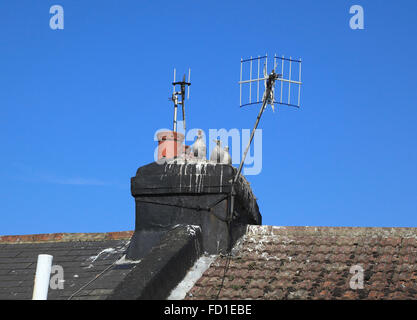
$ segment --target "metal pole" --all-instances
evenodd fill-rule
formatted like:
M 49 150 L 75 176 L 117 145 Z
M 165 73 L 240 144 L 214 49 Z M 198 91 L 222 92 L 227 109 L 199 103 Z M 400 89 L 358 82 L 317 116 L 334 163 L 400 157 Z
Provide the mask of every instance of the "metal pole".
M 242 78 L 242 70 L 243 66 L 242 57 L 241 59 L 241 63 L 240 78 L 240 84 L 239 82 L 240 86 L 240 107 L 242 104 L 242 82 L 241 84 Z
M 300 97 L 301 89 L 301 85 L 300 83 L 298 86 L 299 91 L 298 89 L 298 106 L 300 106 Z M 299 82 L 301 83 L 301 60 L 300 58 L 299 71 Z
M 177 97 L 175 91 L 175 84 L 174 84 L 176 81 L 176 70 L 174 67 L 174 71 L 173 88 L 172 99 L 174 103 L 174 116 L 173 131 L 176 132 L 177 128 L 177 106 L 178 108 L 177 101 L 178 103 Z
M 173 131 L 176 132 L 177 130 L 177 107 L 178 107 L 176 98 L 175 96 L 173 97 L 174 101 L 174 122 Z
M 288 104 L 290 104 L 290 100 L 291 94 L 290 95 L 291 81 L 291 65 L 292 61 L 290 56 L 289 72 L 289 78 L 290 82 L 289 80 L 288 95 Z
M 256 130 L 266 105 L 268 98 L 269 97 L 271 88 L 273 84 L 271 80 L 269 78 L 268 80 L 268 85 L 267 83 L 266 93 L 264 97 L 262 105 L 257 117 L 253 130 L 252 130 L 250 138 L 244 153 L 243 158 L 238 169 L 238 171 L 233 181 L 234 185 L 237 181 L 239 177 L 245 160 L 250 147 L 252 141 Z
M 250 147 L 252 141 L 256 130 L 259 123 L 269 97 L 271 88 L 273 87 L 276 78 L 276 74 L 274 72 L 267 81 L 267 86 L 260 111 L 259 112 L 253 129 L 242 160 L 239 167 L 236 175 L 232 182 L 231 187 L 231 195 L 229 212 L 228 217 L 228 224 L 232 221 L 234 209 L 235 191 L 235 185 L 238 180 L 242 170 L 243 165 Z
M 181 88 L 182 102 L 182 107 L 183 123 L 184 131 L 186 130 L 186 126 L 185 113 L 185 84 L 181 84 Z M 182 82 L 185 82 L 185 77 L 184 75 L 184 81 Z
M 252 82 L 250 82 L 249 85 L 250 86 L 249 89 L 249 103 L 251 103 L 251 92 Z M 252 58 L 251 56 L 250 65 L 250 80 L 252 80 Z
M 258 55 L 258 73 L 257 80 L 258 78 L 257 83 L 257 100 L 255 101 L 259 102 L 259 84 L 260 80 L 259 82 L 260 74 L 260 58 Z
M 187 92 L 187 99 L 189 99 L 190 90 L 190 86 L 188 86 L 187 89 L 188 89 Z M 188 83 L 190 83 L 190 72 L 191 72 L 189 67 L 188 79 Z
M 282 54 L 282 68 L 281 77 L 283 77 L 284 71 L 284 57 Z M 280 99 L 280 103 L 282 103 L 283 89 L 283 83 L 281 80 L 281 92 Z

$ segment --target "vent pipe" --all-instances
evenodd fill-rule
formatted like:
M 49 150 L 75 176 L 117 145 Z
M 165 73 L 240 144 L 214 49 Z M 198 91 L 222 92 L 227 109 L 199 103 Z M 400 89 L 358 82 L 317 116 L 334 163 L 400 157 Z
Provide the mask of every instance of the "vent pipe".
M 52 264 L 53 256 L 45 254 L 38 255 L 37 265 L 34 283 L 33 295 L 32 300 L 47 300 Z

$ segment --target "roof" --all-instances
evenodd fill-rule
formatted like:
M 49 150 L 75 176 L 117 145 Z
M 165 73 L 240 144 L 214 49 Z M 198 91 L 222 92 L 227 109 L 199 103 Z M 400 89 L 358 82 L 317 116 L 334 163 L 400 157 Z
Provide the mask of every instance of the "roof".
M 235 247 L 227 268 L 228 257 L 222 256 L 218 257 L 203 274 L 188 293 L 186 299 L 213 299 L 217 297 L 221 299 L 417 299 L 417 228 L 370 228 L 348 227 L 295 227 L 249 226 L 246 233 Z M 363 269 L 363 289 L 351 289 L 350 282 L 354 274 L 350 272 L 353 265 Z
M 62 265 L 64 272 L 64 290 L 49 290 L 48 299 L 165 299 L 175 287 L 190 288 L 184 291 L 185 299 L 401 299 L 417 299 L 417 228 L 304 227 L 248 226 L 244 235 L 233 248 L 231 256 L 213 256 L 201 265 L 201 232 L 199 227 L 175 226 L 141 261 L 128 261 L 125 256 L 133 231 L 95 234 L 50 234 L 0 237 L 0 299 L 31 299 L 37 258 L 38 254 L 53 254 L 53 265 Z M 356 277 L 352 268 L 363 269 L 363 289 L 351 287 L 351 280 Z M 198 274 L 194 279 L 189 273 Z
M 153 299 L 165 299 L 171 291 L 183 278 L 201 254 L 202 241 L 201 230 L 198 226 L 182 225 L 176 225 L 165 232 L 159 242 L 155 244 L 147 254 L 139 260 L 134 261 L 127 258 L 127 250 L 134 234 L 132 231 L 104 233 L 49 234 L 14 236 L 0 236 L 0 299 L 32 299 L 33 288 L 38 254 L 49 254 L 53 256 L 53 269 L 51 273 L 51 282 L 56 285 L 58 280 L 63 280 L 63 287 L 57 288 L 50 285 L 48 292 L 48 299 L 97 300 L 109 299 L 126 300 Z M 57 278 L 58 273 L 54 271 L 54 266 L 62 267 L 63 275 L 61 279 Z
M 0 299 L 31 299 L 38 254 L 49 254 L 53 256 L 53 265 L 61 265 L 64 271 L 64 288 L 60 290 L 49 290 L 48 299 L 105 299 L 112 293 L 114 289 L 128 273 L 130 269 L 125 266 L 118 268 L 115 264 L 123 255 L 133 231 L 124 232 L 98 233 L 63 233 L 14 236 L 0 236 Z

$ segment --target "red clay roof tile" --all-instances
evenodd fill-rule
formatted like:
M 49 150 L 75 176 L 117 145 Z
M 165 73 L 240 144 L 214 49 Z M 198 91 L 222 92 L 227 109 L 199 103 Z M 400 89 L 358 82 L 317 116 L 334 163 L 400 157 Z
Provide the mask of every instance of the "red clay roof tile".
M 366 228 L 344 227 L 293 227 L 249 226 L 245 235 L 235 249 L 220 292 L 219 299 L 417 299 L 417 228 Z M 216 299 L 223 279 L 224 269 L 227 257 L 219 257 L 209 268 L 189 292 L 186 299 Z M 363 267 L 364 289 L 354 289 L 349 285 L 353 275 L 350 268 L 356 265 Z
M 53 242 L 58 242 L 81 241 L 95 241 L 112 240 L 116 240 L 129 239 L 133 235 L 133 231 L 124 231 L 120 232 L 96 233 L 63 233 L 43 234 L 21 235 L 8 235 L 0 236 L 0 243 L 30 243 Z

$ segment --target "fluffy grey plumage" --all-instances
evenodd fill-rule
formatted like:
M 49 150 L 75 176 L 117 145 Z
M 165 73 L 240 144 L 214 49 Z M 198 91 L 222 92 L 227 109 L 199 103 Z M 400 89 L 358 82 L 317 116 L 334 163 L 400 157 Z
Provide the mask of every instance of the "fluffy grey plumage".
M 210 160 L 219 163 L 221 163 L 223 158 L 224 151 L 221 146 L 221 141 L 219 140 L 214 140 L 212 141 L 216 142 L 216 146 L 213 149 L 210 156 Z
M 197 136 L 196 140 L 193 145 L 192 150 L 194 156 L 199 159 L 206 159 L 206 145 L 204 139 L 203 140 L 202 130 L 198 130 Z
M 227 146 L 223 148 L 225 149 L 224 150 L 222 160 L 221 162 L 224 164 L 232 164 L 232 160 L 231 156 L 229 152 L 229 147 Z

